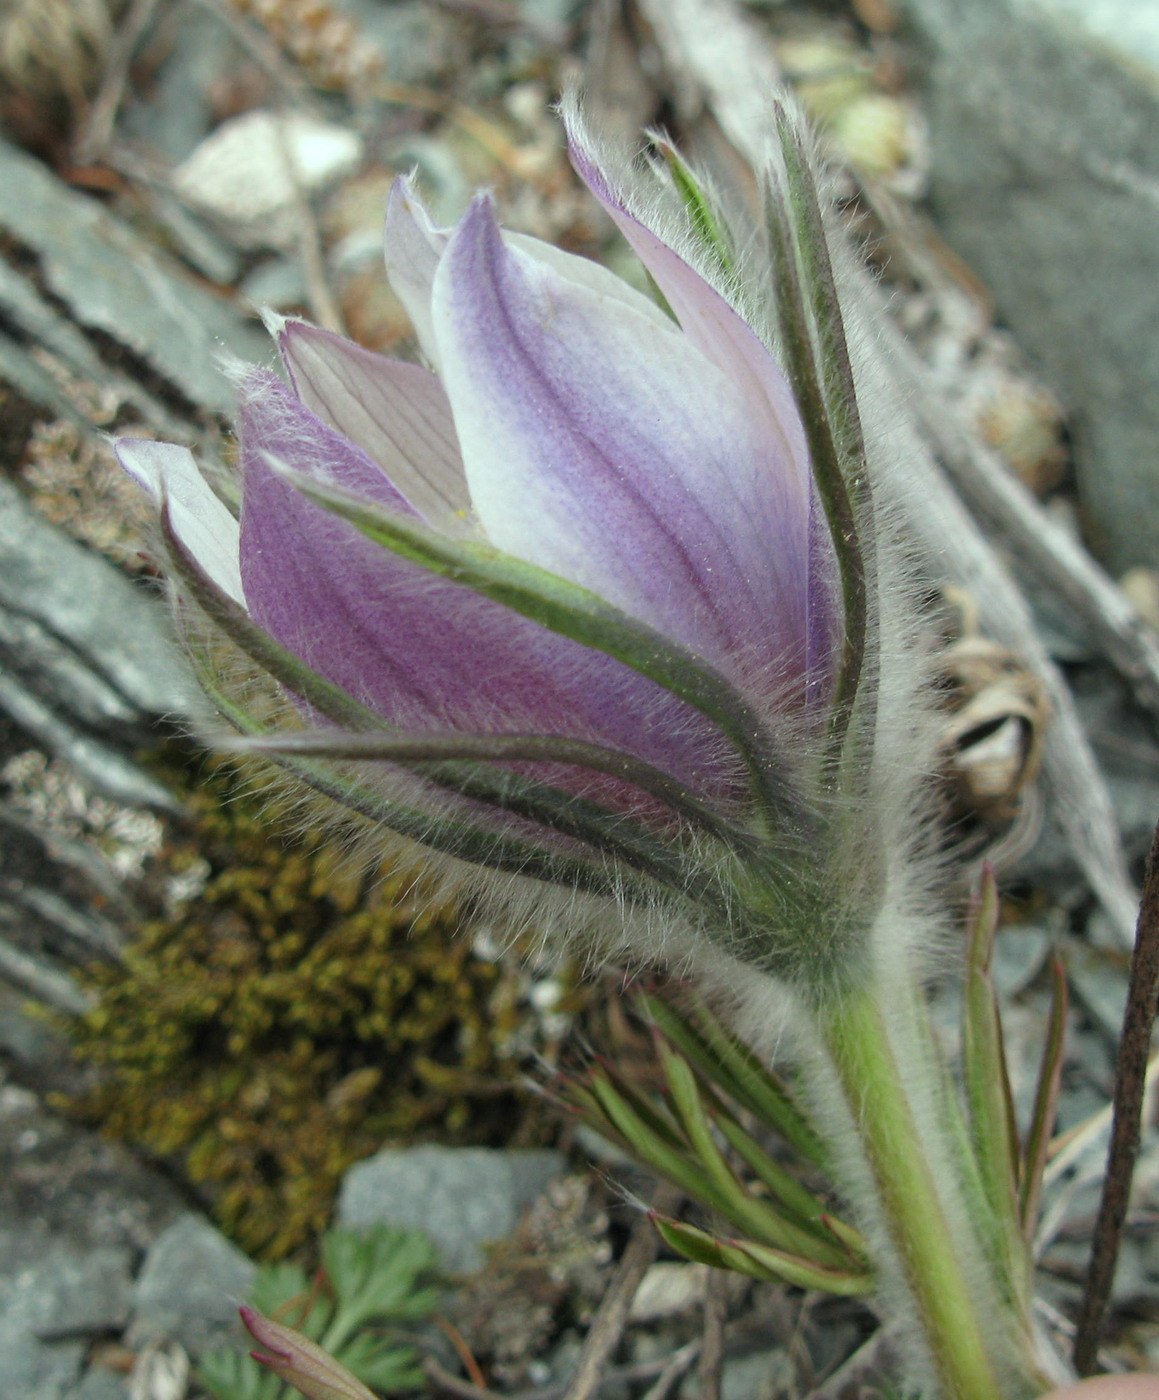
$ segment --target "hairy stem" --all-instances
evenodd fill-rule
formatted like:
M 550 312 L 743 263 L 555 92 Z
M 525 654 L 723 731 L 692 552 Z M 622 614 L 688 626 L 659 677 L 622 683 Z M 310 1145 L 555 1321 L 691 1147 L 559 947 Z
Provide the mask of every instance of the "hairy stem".
M 923 1149 L 923 1135 L 906 1091 L 882 1013 L 872 989 L 858 989 L 821 1013 L 820 1023 L 847 1104 L 852 1113 L 873 1180 L 882 1217 L 894 1245 L 944 1391 L 951 1400 L 1001 1400 L 1002 1394 L 989 1356 L 983 1322 L 935 1181 L 935 1172 Z

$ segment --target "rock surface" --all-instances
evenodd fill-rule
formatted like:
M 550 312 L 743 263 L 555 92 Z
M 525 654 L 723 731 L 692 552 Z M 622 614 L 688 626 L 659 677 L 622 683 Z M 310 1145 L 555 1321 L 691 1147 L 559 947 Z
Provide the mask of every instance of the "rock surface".
M 136 1284 L 130 1340 L 134 1345 L 163 1338 L 174 1338 L 193 1353 L 216 1347 L 241 1334 L 237 1319 L 237 1305 L 247 1297 L 257 1266 L 203 1218 L 190 1212 L 180 1217 L 155 1241 L 148 1254 Z
M 163 608 L 106 560 L 76 542 L 47 520 L 8 482 L 0 479 L 0 708 L 47 749 L 70 761 L 91 782 L 114 799 L 132 805 L 172 807 L 172 797 L 128 756 L 131 748 L 148 739 L 146 718 L 185 709 L 183 674 Z
M 46 289 L 67 306 L 78 324 L 113 337 L 171 382 L 190 402 L 215 412 L 229 412 L 234 401 L 230 386 L 217 367 L 217 355 L 222 346 L 245 359 L 260 360 L 268 354 L 266 339 L 259 329 L 96 202 L 69 189 L 30 156 L 0 140 L 0 230 L 36 257 Z
M 550 1179 L 565 1170 L 564 1156 L 548 1150 L 507 1152 L 484 1149 L 454 1149 L 432 1146 L 403 1150 L 386 1150 L 353 1167 L 344 1180 L 338 1202 L 337 1223 L 351 1228 L 381 1223 L 424 1229 L 439 1248 L 444 1267 L 451 1273 L 470 1273 L 485 1264 L 483 1246 L 505 1238 L 513 1231 L 523 1210 L 537 1197 Z
M 932 193 L 939 222 L 948 241 L 984 279 L 995 296 L 999 313 L 1044 369 L 1072 414 L 1079 482 L 1091 543 L 1114 572 L 1154 561 L 1159 545 L 1159 494 L 1155 490 L 1155 443 L 1159 435 L 1159 341 L 1153 333 L 1159 301 L 1159 240 L 1155 235 L 1159 187 L 1159 9 L 1130 0 L 904 0 L 904 7 L 929 56 L 921 71 L 928 83 L 932 146 Z
M 91 1343 L 121 1329 L 129 1318 L 133 1274 L 143 1250 L 181 1208 L 174 1189 L 121 1150 L 45 1112 L 30 1092 L 8 1084 L 0 1089 L 0 1374 L 4 1395 L 31 1400 L 116 1400 L 120 1378 L 107 1372 L 89 1382 L 83 1373 Z

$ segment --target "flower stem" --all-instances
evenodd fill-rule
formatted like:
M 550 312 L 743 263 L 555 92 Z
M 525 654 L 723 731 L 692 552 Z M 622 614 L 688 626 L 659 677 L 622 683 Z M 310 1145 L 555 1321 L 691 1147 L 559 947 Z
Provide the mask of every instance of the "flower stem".
M 821 1025 L 847 1104 L 852 1111 L 872 1176 L 885 1226 L 890 1234 L 945 1393 L 952 1400 L 1001 1400 L 1001 1392 L 988 1354 L 978 1308 L 939 1194 L 930 1162 L 922 1150 L 923 1137 L 903 1083 L 878 1002 L 870 989 L 853 991 L 821 1015 Z

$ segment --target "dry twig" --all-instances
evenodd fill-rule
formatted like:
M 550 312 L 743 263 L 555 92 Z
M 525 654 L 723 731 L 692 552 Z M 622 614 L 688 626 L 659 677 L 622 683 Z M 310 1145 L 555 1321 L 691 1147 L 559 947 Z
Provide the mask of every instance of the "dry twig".
M 566 1400 L 590 1400 L 596 1393 L 606 1366 L 623 1336 L 633 1299 L 648 1268 L 655 1259 L 659 1245 L 659 1236 L 650 1218 L 643 1215 L 635 1225 L 627 1247 L 594 1318 L 582 1348 L 577 1366 L 566 1395 Z M 678 1208 L 683 1193 L 673 1186 L 661 1181 L 655 1193 L 652 1208 L 658 1214 L 669 1215 Z
M 105 155 L 111 142 L 117 115 L 127 86 L 133 55 L 153 16 L 158 0 L 133 0 L 131 7 L 119 25 L 111 47 L 99 89 L 89 111 L 83 131 L 75 145 L 75 160 L 82 165 L 98 161 Z
M 1079 1375 L 1089 1375 L 1096 1369 L 1098 1345 L 1110 1296 L 1139 1144 L 1148 1055 L 1159 998 L 1159 829 L 1157 825 L 1147 864 L 1115 1079 L 1113 1124 L 1101 1205 L 1093 1237 L 1092 1254 L 1076 1335 L 1074 1361 Z
M 713 1269 L 708 1274 L 703 1310 L 702 1344 L 697 1373 L 699 1395 L 698 1400 L 721 1400 L 721 1385 L 724 1355 L 725 1327 L 727 1312 L 729 1275 L 723 1271 Z

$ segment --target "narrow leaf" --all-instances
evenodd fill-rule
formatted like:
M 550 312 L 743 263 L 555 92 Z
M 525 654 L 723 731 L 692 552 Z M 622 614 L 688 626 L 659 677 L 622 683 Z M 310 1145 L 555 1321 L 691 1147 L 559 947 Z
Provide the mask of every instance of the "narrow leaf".
M 971 1135 L 995 1229 L 995 1248 L 1015 1298 L 1023 1297 L 1028 1283 L 1017 1194 L 1020 1163 L 1014 1113 L 997 1000 L 989 968 L 998 918 L 998 891 L 992 868 L 984 867 L 981 888 L 972 910 L 964 995 L 963 1068 L 970 1113 Z
M 675 1250 L 691 1260 L 740 1273 L 760 1280 L 784 1282 L 803 1289 L 827 1292 L 840 1296 L 861 1296 L 874 1290 L 874 1277 L 870 1274 L 823 1267 L 779 1250 L 735 1240 L 724 1240 L 688 1224 L 653 1215 L 652 1220 L 662 1237 Z
M 770 169 L 772 185 L 765 209 L 775 284 L 773 301 L 790 379 L 808 439 L 815 481 L 838 562 L 844 619 L 844 649 L 832 706 L 830 761 L 839 762 L 870 650 L 870 600 L 874 583 L 870 550 L 873 536 L 865 453 L 843 323 L 821 210 L 799 128 L 786 109 L 776 102 L 774 123 L 779 156 Z
M 701 1165 L 673 1146 L 644 1122 L 606 1080 L 593 1081 L 593 1091 L 616 1129 L 630 1144 L 634 1153 L 655 1170 L 678 1186 L 689 1195 L 727 1215 L 727 1202 Z
M 675 1109 L 697 1161 L 709 1175 L 724 1205 L 723 1214 L 737 1227 L 752 1234 L 760 1242 L 810 1259 L 819 1264 L 838 1265 L 843 1262 L 843 1252 L 788 1220 L 769 1204 L 752 1196 L 729 1166 L 713 1137 L 712 1128 L 702 1103 L 696 1079 L 688 1064 L 666 1046 L 662 1038 L 658 1038 L 660 1057 Z
M 270 759 L 334 803 L 434 850 L 488 868 L 618 898 L 643 905 L 655 898 L 645 888 L 635 888 L 629 879 L 532 843 L 507 836 L 463 820 L 441 817 L 395 801 L 336 772 L 331 765 L 270 754 Z M 263 737 L 276 732 L 235 701 L 219 684 L 217 668 L 191 638 L 190 654 L 201 686 L 224 719 L 241 734 Z
M 719 271 L 731 279 L 736 274 L 735 256 L 727 226 L 719 216 L 709 195 L 676 147 L 665 137 L 657 133 L 651 136 L 652 143 L 663 159 L 672 178 L 673 184 L 685 207 L 694 233 L 703 248 L 708 252 Z
M 728 1143 L 746 1163 L 788 1216 L 820 1238 L 829 1238 L 836 1232 L 831 1227 L 832 1217 L 828 1216 L 822 1202 L 752 1137 L 724 1106 L 714 1106 L 713 1121 Z M 864 1254 L 865 1242 L 852 1227 L 844 1226 L 849 1236 L 842 1239 L 848 1246 L 855 1237 L 860 1243 L 860 1250 Z
M 409 761 L 400 763 L 437 787 L 540 824 L 624 861 L 628 865 L 727 917 L 728 900 L 713 877 L 704 876 L 681 857 L 678 847 L 659 839 L 627 817 L 564 791 L 489 764 L 447 761 L 424 763 Z M 237 645 L 280 684 L 337 723 L 386 736 L 391 732 L 381 719 L 312 670 L 252 622 L 245 610 L 216 587 L 187 553 L 162 516 L 175 572 L 183 579 L 195 604 Z M 260 742 L 271 745 L 270 733 Z
M 694 795 L 683 784 L 631 754 L 597 744 L 555 735 L 447 732 L 365 733 L 324 730 L 288 732 L 255 742 L 253 748 L 266 752 L 314 755 L 339 759 L 367 759 L 398 763 L 460 759 L 496 762 L 540 762 L 575 766 L 618 778 L 639 788 L 727 844 L 747 854 L 753 847 L 753 838 L 731 825 Z
M 703 1005 L 697 1009 L 698 1027 L 694 1027 L 662 999 L 641 994 L 638 1001 L 645 1013 L 711 1084 L 715 1084 L 767 1126 L 779 1132 L 802 1157 L 818 1166 L 825 1166 L 825 1150 L 820 1138 L 782 1081 L 745 1046 L 735 1039 Z
M 1067 1015 L 1069 999 L 1066 972 L 1061 957 L 1055 955 L 1051 964 L 1053 991 L 1051 1010 L 1037 1085 L 1035 1099 L 1021 1164 L 1020 1203 L 1022 1226 L 1028 1240 L 1032 1238 L 1037 1224 L 1039 1197 L 1057 1111 L 1064 1055 Z

